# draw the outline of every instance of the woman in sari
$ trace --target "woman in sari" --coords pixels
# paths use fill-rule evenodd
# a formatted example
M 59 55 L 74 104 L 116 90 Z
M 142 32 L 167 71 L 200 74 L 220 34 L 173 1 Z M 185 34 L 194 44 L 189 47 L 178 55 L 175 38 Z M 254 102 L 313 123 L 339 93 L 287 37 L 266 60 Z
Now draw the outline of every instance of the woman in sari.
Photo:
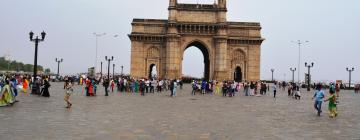
M 23 92 L 26 93 L 27 93 L 28 86 L 29 84 L 28 83 L 28 79 L 27 81 L 26 77 L 23 78 L 23 84 L 22 82 L 23 86 Z
M 15 98 L 13 94 L 12 95 L 12 91 L 8 80 L 6 80 L 5 83 L 4 87 L 2 89 L 0 99 L 0 107 L 11 105 L 15 102 Z

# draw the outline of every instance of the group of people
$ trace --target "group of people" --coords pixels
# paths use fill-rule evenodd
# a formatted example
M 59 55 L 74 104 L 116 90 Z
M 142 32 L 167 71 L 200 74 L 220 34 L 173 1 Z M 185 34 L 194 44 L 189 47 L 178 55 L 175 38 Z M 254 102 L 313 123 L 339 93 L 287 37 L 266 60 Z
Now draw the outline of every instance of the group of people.
M 319 85 L 316 85 L 316 89 L 314 95 L 312 99 L 315 99 L 314 107 L 317 111 L 317 115 L 320 116 L 322 112 L 322 103 L 325 102 L 329 102 L 328 104 L 329 116 L 330 118 L 334 118 L 338 116 L 337 107 L 339 96 L 340 90 L 337 90 L 336 86 L 333 84 L 330 85 L 329 91 L 329 95 L 326 99 L 325 92 L 321 84 L 317 84 Z
M 18 92 L 20 91 L 26 94 L 30 91 L 33 93 L 36 93 L 42 96 L 46 97 L 50 97 L 49 88 L 51 86 L 49 82 L 48 81 L 47 77 L 37 77 L 36 81 L 34 83 L 33 77 L 27 75 L 13 74 L 9 74 L 7 75 L 0 75 L 0 106 L 10 106 L 17 102 L 16 97 L 18 96 Z M 32 92 L 33 89 L 36 92 Z M 37 88 L 34 87 L 36 86 Z
M 172 91 L 174 87 L 173 80 L 163 79 L 158 80 L 154 79 L 138 79 L 127 77 L 116 77 L 114 78 L 109 80 L 105 78 L 104 79 L 84 78 L 80 78 L 79 83 L 81 85 L 85 85 L 86 96 L 94 96 L 96 95 L 97 87 L 101 82 L 102 80 L 102 84 L 105 88 L 105 94 L 108 94 L 109 91 L 113 92 L 115 91 L 124 93 L 126 92 L 134 94 L 141 93 L 150 93 L 161 92 L 170 90 Z M 183 84 L 181 80 L 175 80 L 177 84 L 180 88 L 181 90 Z

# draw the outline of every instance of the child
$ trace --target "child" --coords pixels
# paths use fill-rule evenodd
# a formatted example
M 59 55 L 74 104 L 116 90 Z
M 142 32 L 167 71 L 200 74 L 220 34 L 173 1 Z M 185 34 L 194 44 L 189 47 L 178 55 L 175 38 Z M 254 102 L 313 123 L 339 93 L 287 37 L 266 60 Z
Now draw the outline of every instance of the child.
M 329 101 L 328 110 L 329 108 L 329 117 L 332 118 L 337 117 L 337 113 L 338 115 L 337 111 L 336 98 L 338 96 L 336 96 L 334 91 L 330 90 L 330 97 L 329 95 L 328 99 L 324 100 L 326 101 L 324 102 Z

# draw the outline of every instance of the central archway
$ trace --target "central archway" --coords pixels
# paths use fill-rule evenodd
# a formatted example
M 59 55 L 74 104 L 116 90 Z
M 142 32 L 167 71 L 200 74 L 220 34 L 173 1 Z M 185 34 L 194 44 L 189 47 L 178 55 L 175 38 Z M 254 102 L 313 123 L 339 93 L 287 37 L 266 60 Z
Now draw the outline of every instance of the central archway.
M 184 50 L 183 51 L 183 55 L 187 49 L 191 47 L 195 47 L 199 49 L 203 55 L 204 61 L 204 71 L 203 78 L 206 80 L 210 80 L 210 55 L 208 50 L 204 44 L 199 41 L 193 41 L 193 42 L 187 45 L 186 46 Z

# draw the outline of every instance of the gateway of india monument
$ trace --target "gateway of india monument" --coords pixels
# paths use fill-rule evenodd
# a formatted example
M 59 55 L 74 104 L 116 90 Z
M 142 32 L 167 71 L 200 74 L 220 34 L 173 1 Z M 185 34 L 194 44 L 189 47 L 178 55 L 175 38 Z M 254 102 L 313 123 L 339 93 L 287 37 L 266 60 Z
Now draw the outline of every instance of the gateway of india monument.
M 260 80 L 260 65 L 261 45 L 264 40 L 261 36 L 261 28 L 260 23 L 252 22 L 233 22 L 227 21 L 227 7 L 226 0 L 219 0 L 213 4 L 186 4 L 178 3 L 177 0 L 169 0 L 169 8 L 168 6 L 169 15 L 167 20 L 157 19 L 133 19 L 132 26 L 132 31 L 129 35 L 131 42 L 131 76 L 137 78 L 151 78 L 151 71 L 155 66 L 158 78 L 174 79 L 182 77 L 182 62 L 185 50 L 190 47 L 196 47 L 200 49 L 204 57 L 204 78 L 207 80 L 217 80 L 256 81 Z

